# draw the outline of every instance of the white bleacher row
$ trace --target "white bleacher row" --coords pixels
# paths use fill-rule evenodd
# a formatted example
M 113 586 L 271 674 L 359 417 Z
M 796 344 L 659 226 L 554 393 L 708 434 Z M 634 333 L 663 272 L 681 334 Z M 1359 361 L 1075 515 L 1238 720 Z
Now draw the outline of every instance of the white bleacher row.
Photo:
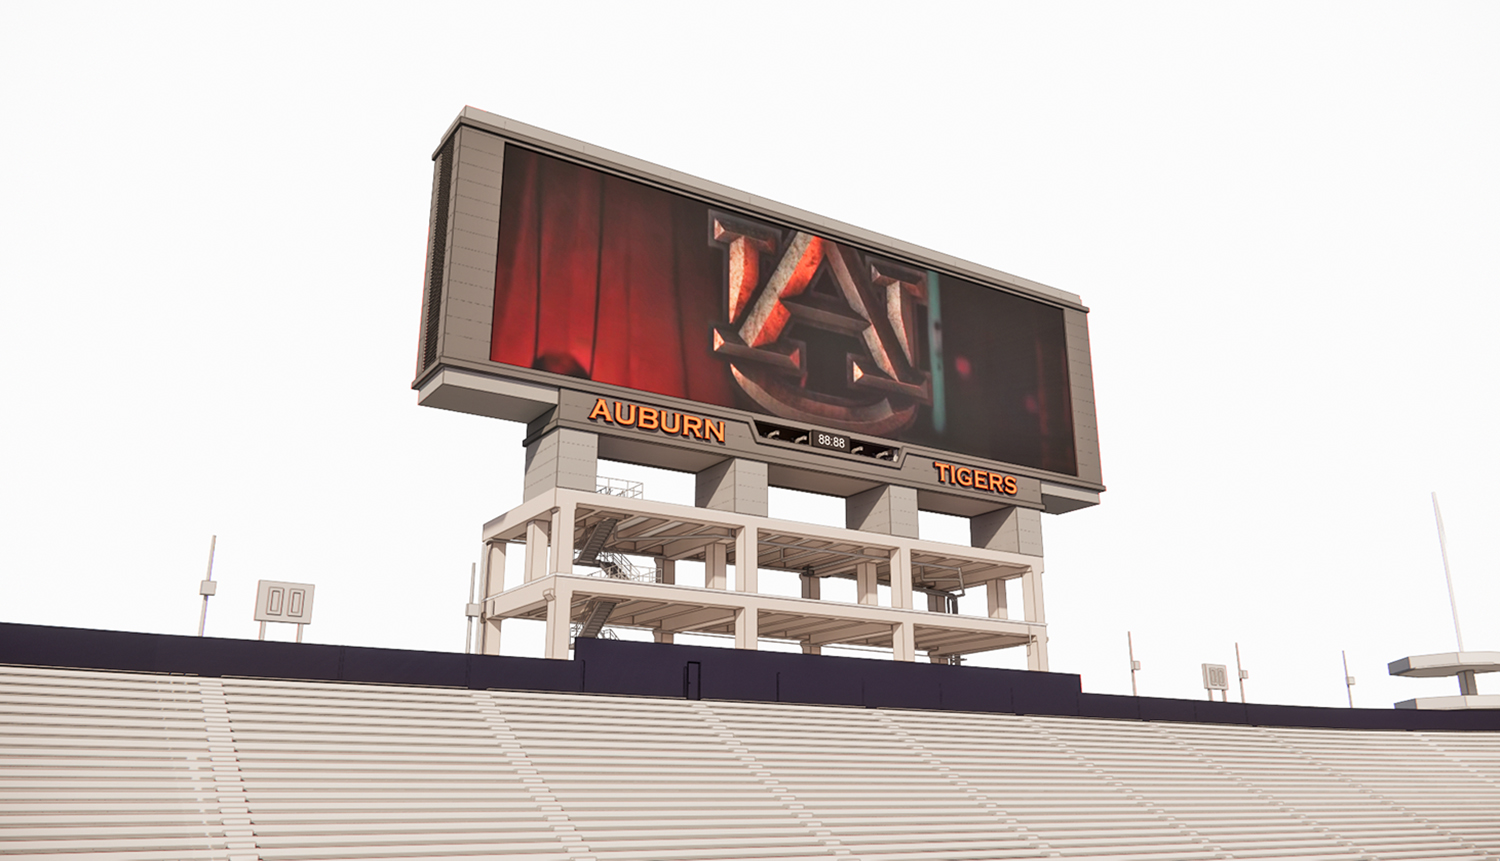
M 1311 730 L 323 683 L 0 667 L 0 856 L 104 861 L 499 858 L 506 859 L 882 859 L 888 861 L 1057 857 L 1075 859 L 1500 859 L 1500 733 Z

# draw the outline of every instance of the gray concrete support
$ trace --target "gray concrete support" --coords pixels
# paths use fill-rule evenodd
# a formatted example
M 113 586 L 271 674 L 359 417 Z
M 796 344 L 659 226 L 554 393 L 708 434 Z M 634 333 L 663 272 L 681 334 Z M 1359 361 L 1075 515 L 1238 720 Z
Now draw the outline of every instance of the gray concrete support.
M 696 474 L 696 505 L 701 508 L 741 513 L 764 517 L 768 515 L 768 469 L 765 463 L 737 458 L 731 458 Z
M 598 438 L 594 433 L 566 428 L 557 428 L 532 442 L 526 448 L 523 498 L 527 500 L 557 488 L 595 492 L 597 485 Z
M 882 485 L 846 498 L 846 528 L 910 538 L 918 538 L 917 491 L 913 488 L 890 485 Z
M 1014 507 L 1006 507 L 998 510 L 970 518 L 971 546 L 1037 556 L 1043 556 L 1041 511 Z
M 675 560 L 662 557 L 656 557 L 655 562 L 658 569 L 661 573 L 661 578 L 660 582 L 666 584 L 676 584 L 675 569 Z

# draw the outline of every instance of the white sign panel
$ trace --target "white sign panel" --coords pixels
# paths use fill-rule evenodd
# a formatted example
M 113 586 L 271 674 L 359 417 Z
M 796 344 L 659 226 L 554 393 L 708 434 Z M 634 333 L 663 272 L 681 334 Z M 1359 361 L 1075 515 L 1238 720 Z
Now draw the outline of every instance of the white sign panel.
M 1205 689 L 1227 691 L 1228 687 L 1228 675 L 1226 665 L 1205 664 L 1202 667 L 1204 685 Z
M 264 622 L 282 622 L 300 624 L 309 624 L 311 620 L 314 592 L 314 584 L 260 580 L 258 586 L 254 620 Z

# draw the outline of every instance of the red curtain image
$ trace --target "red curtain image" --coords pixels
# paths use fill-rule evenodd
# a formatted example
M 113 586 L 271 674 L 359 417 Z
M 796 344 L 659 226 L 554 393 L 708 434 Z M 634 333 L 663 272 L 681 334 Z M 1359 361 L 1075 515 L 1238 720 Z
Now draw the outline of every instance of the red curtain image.
M 794 404 L 844 403 L 872 396 L 868 384 L 857 392 L 851 379 L 877 368 L 869 338 L 897 360 L 908 387 L 891 397 L 905 407 L 886 423 L 882 437 L 997 461 L 1076 475 L 1062 309 L 960 279 L 888 263 L 927 285 L 909 288 L 925 299 L 905 304 L 899 337 L 886 318 L 886 294 L 871 266 L 882 261 L 850 247 L 815 238 L 825 250 L 813 276 L 786 292 L 789 313 L 773 348 L 796 354 L 801 376 L 775 376 L 777 395 L 748 396 L 743 365 L 722 351 L 747 312 L 744 298 L 729 319 L 730 249 L 714 237 L 715 219 L 731 217 L 763 231 L 752 306 L 770 287 L 778 262 L 808 242 L 808 235 L 713 208 L 702 202 L 508 144 L 504 162 L 491 358 L 496 362 L 788 419 L 808 415 Z M 852 330 L 861 317 L 879 321 L 866 336 Z M 832 417 L 810 423 L 856 430 Z M 925 290 L 941 293 L 928 306 Z

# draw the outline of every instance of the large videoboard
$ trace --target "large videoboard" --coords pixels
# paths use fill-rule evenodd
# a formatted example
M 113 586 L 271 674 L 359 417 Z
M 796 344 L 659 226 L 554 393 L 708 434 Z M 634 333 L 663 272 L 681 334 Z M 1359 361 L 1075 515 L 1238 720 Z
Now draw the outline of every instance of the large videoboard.
M 1004 487 L 1050 480 L 1086 490 L 1100 489 L 1085 311 L 1071 295 L 1000 275 L 737 193 L 470 109 L 455 123 L 438 154 L 418 389 L 431 395 L 443 371 L 478 372 L 524 389 L 493 389 L 497 399 L 522 405 L 469 408 L 484 398 L 432 397 L 432 404 L 509 418 L 534 418 L 543 386 L 576 396 L 556 401 L 592 407 L 574 419 L 608 434 L 647 427 L 676 441 L 715 443 L 711 434 L 661 433 L 656 416 L 739 418 L 766 461 L 796 443 L 890 470 L 914 455 L 928 459 L 934 484 L 972 493 L 976 479 Z M 807 467 L 802 453 L 787 462 Z M 830 472 L 850 468 L 828 460 Z

